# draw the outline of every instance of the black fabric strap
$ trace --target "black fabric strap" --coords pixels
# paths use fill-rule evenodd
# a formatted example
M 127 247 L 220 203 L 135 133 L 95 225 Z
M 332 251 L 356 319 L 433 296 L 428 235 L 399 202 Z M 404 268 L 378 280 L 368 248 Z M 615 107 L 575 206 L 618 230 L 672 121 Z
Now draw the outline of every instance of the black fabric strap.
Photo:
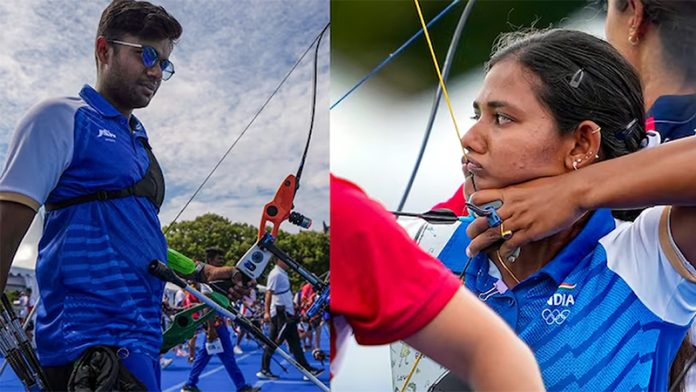
M 145 148 L 149 159 L 149 166 L 144 177 L 131 187 L 125 189 L 110 191 L 99 191 L 95 193 L 81 196 L 57 202 L 47 203 L 44 206 L 47 212 L 78 204 L 94 201 L 102 201 L 132 196 L 145 196 L 154 204 L 158 212 L 163 202 L 165 191 L 164 178 L 160 167 L 146 139 L 141 138 L 139 139 Z
M 48 211 L 59 209 L 74 205 L 92 201 L 102 201 L 130 196 L 134 194 L 134 186 L 129 188 L 116 191 L 100 191 L 96 193 L 81 196 L 63 201 L 52 203 L 46 203 L 44 208 Z
M 278 292 L 273 292 L 273 295 L 281 295 L 286 293 L 290 291 L 291 290 L 289 287 L 288 289 Z

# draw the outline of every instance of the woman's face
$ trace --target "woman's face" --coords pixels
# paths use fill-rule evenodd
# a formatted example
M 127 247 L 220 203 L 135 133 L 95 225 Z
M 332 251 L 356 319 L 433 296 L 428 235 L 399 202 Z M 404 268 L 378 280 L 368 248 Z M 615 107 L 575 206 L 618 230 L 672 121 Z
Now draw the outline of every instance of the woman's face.
M 474 103 L 475 123 L 462 138 L 462 144 L 469 150 L 468 157 L 470 162 L 463 164 L 463 171 L 467 178 L 465 190 L 467 196 L 477 190 L 502 187 L 541 177 L 557 175 L 567 171 L 565 161 L 567 156 L 573 145 L 573 138 L 569 136 L 562 136 L 556 126 L 552 116 L 537 98 L 534 91 L 539 82 L 537 77 L 524 68 L 512 57 L 496 64 L 486 75 L 483 86 Z M 470 177 L 471 173 L 474 177 L 475 190 Z

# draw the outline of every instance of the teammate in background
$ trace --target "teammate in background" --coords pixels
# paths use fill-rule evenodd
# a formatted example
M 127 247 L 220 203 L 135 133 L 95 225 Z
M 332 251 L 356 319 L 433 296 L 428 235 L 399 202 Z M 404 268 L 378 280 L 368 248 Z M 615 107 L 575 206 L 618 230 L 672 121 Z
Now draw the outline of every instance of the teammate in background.
M 269 338 L 279 345 L 287 340 L 290 350 L 298 363 L 307 370 L 316 376 L 322 373 L 323 369 L 315 368 L 309 365 L 302 350 L 297 328 L 297 317 L 294 310 L 293 296 L 289 279 L 286 271 L 288 267 L 283 261 L 278 260 L 268 276 L 264 301 L 264 321 L 270 324 Z M 273 351 L 270 347 L 266 347 L 262 359 L 262 368 L 257 374 L 258 378 L 274 380 L 280 378 L 270 371 L 270 362 Z
M 30 301 L 32 292 L 31 288 L 26 288 L 21 294 L 19 298 L 19 313 L 18 315 L 22 323 L 26 320 L 31 311 L 32 306 L 30 305 Z
M 187 381 L 180 391 L 185 392 L 199 392 L 200 390 L 197 386 L 201 374 L 211 359 L 212 355 L 218 355 L 225 368 L 235 385 L 238 392 L 256 392 L 260 390 L 247 384 L 245 378 L 236 362 L 233 346 L 230 337 L 230 333 L 225 319 L 216 315 L 207 323 L 204 343 L 195 351 L 195 336 L 192 338 L 193 344 L 190 352 L 195 354 L 191 371 Z M 224 253 L 220 248 L 211 247 L 206 250 L 206 263 L 218 267 L 225 266 Z M 187 291 L 187 306 L 191 306 L 195 303 Z M 208 289 L 201 292 L 211 291 Z
M 310 283 L 304 283 L 299 292 L 300 303 L 299 310 L 305 331 L 304 340 L 305 338 L 304 347 L 306 349 L 312 349 L 313 355 L 314 355 L 315 350 L 320 350 L 321 332 L 321 327 L 323 320 L 321 313 L 310 318 L 307 313 L 313 304 L 316 298 L 316 294 L 313 287 Z
M 382 206 L 370 199 L 356 185 L 332 175 L 330 192 L 331 204 L 331 294 L 332 329 L 331 333 L 332 375 L 340 369 L 340 362 L 345 351 L 343 346 L 352 331 L 359 344 L 376 345 L 402 340 L 451 370 L 464 380 L 469 380 L 476 390 L 535 390 L 544 390 L 538 367 L 531 352 L 509 327 L 479 300 L 461 286 L 460 281 L 438 261 L 420 249 Z
M 695 59 L 696 34 L 696 1 L 656 0 L 605 0 L 607 14 L 605 25 L 606 38 L 636 70 L 640 79 L 645 102 L 646 116 L 646 130 L 658 132 L 662 141 L 671 141 L 696 134 L 696 63 Z M 674 380 L 689 359 L 695 355 L 696 351 L 693 346 L 696 326 L 692 326 L 691 339 L 684 339 L 671 368 L 670 378 Z M 692 370 L 692 388 L 696 389 L 696 369 Z
M 32 315 L 32 311 L 35 305 L 35 301 L 33 297 L 33 293 L 30 287 L 24 290 L 21 295 L 19 299 L 19 307 L 20 305 L 19 315 L 18 315 L 23 326 L 27 320 L 27 318 Z M 24 328 L 26 332 L 28 338 L 31 342 L 33 340 L 34 324 L 33 318 L 27 322 Z

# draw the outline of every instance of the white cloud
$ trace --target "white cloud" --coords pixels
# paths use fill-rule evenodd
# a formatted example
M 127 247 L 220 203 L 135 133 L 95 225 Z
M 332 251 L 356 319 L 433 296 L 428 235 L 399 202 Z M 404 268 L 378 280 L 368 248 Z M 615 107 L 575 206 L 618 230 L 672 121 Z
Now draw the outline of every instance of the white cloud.
M 165 173 L 168 191 L 160 217 L 163 224 L 169 223 L 267 98 L 292 65 L 329 20 L 328 2 L 323 0 L 283 1 L 164 1 L 154 1 L 162 5 L 181 22 L 184 32 L 171 57 L 176 67 L 176 75 L 162 85 L 151 106 L 134 112 L 147 128 L 152 144 Z M 14 127 L 26 110 L 40 100 L 54 96 L 75 96 L 83 84 L 95 82 L 93 47 L 99 15 L 108 2 L 80 2 L 78 7 L 71 1 L 26 0 L 21 2 L 0 3 L 0 22 L 3 26 L 0 44 L 0 116 L 0 163 L 5 161 L 7 145 Z M 306 57 L 214 174 L 209 183 L 184 213 L 183 218 L 188 220 L 204 212 L 215 212 L 231 219 L 258 225 L 262 208 L 288 173 L 297 169 L 309 127 L 312 97 L 313 49 Z M 317 113 L 313 138 L 296 203 L 298 210 L 318 221 L 328 220 L 328 72 L 329 37 L 327 33 L 320 48 Z

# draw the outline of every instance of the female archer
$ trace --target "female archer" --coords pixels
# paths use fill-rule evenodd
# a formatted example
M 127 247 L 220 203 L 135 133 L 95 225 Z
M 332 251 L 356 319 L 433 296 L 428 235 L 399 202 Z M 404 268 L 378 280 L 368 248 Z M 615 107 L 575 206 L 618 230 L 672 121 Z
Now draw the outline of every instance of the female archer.
M 696 249 L 692 234 L 696 227 L 696 176 L 692 168 L 696 158 L 696 141 L 687 139 L 630 155 L 646 143 L 644 106 L 639 79 L 631 66 L 608 43 L 584 33 L 564 30 L 504 35 L 491 58 L 482 89 L 474 103 L 475 123 L 461 140 L 468 152 L 464 159 L 465 189 L 470 202 L 479 205 L 499 199 L 504 204 L 497 210 L 503 225 L 491 228 L 485 218 L 472 219 L 458 227 L 446 245 L 468 243 L 467 254 L 448 252 L 441 260 L 449 266 L 465 266 L 466 286 L 503 317 L 535 353 L 548 390 L 590 388 L 598 390 L 666 390 L 670 364 L 696 312 L 696 270 L 688 260 L 696 260 Z M 634 222 L 616 221 L 609 209 L 648 207 Z

